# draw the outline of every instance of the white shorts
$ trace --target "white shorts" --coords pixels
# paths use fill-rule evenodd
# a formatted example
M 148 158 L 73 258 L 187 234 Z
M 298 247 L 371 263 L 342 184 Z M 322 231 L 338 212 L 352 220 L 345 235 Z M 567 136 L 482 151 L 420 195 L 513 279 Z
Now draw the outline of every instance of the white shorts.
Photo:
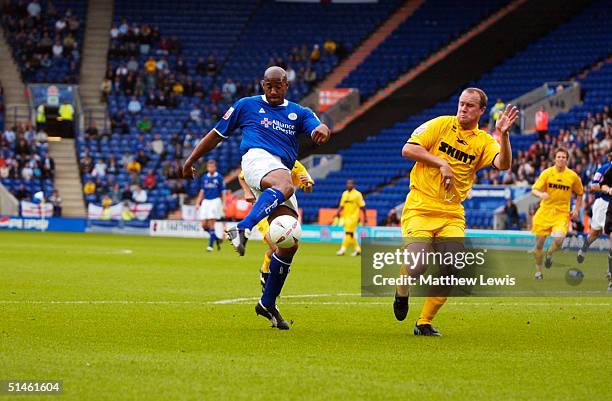
M 592 230 L 601 230 L 605 227 L 606 215 L 608 207 L 608 202 L 607 202 L 601 198 L 597 198 L 593 204 L 592 209 L 592 217 L 591 221 L 590 226 Z
M 198 220 L 207 220 L 211 219 L 218 220 L 222 218 L 223 212 L 223 206 L 221 198 L 216 198 L 212 199 L 204 199 L 201 204 L 198 211 Z
M 283 165 L 279 157 L 271 154 L 266 150 L 258 148 L 253 148 L 248 151 L 242 156 L 241 167 L 244 174 L 245 181 L 257 199 L 261 193 L 261 181 L 269 172 L 280 169 L 286 170 L 290 174 L 290 169 Z M 282 205 L 287 206 L 298 214 L 298 205 L 295 193 L 291 198 L 285 201 Z

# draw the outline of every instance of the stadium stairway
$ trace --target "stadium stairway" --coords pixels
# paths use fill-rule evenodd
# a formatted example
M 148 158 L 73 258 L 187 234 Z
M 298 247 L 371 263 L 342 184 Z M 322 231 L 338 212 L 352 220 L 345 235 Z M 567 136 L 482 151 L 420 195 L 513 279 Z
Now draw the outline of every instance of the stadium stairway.
M 0 28 L 0 80 L 4 89 L 5 117 L 6 128 L 15 125 L 15 121 L 14 114 L 9 112 L 13 106 L 21 106 L 26 107 L 27 103 L 25 96 L 25 88 L 21 78 L 19 70 L 12 55 L 11 49 L 4 35 L 4 31 Z
M 49 154 L 54 159 L 55 165 L 55 175 L 54 179 L 55 187 L 58 191 L 62 199 L 62 217 L 86 217 L 85 211 L 82 188 L 76 155 L 74 139 L 62 139 L 59 141 L 51 141 L 49 144 Z
M 108 38 L 112 22 L 113 12 L 113 2 L 105 0 L 89 0 L 88 9 L 86 19 L 86 27 L 84 41 L 79 91 L 86 113 L 86 125 L 89 125 L 89 116 L 95 121 L 98 127 L 103 127 L 108 115 L 106 104 L 101 101 L 100 90 L 100 86 L 105 74 L 107 63 L 107 56 L 109 44 Z
M 425 0 L 408 0 L 397 10 L 377 29 L 345 60 L 324 80 L 318 86 L 318 88 L 335 88 L 346 77 L 361 64 L 372 51 L 388 38 L 394 30 L 418 9 Z

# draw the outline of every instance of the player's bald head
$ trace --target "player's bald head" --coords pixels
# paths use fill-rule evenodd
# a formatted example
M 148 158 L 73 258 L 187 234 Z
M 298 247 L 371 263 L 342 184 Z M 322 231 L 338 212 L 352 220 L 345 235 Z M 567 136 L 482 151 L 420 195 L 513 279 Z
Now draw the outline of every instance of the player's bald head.
M 267 69 L 266 70 L 264 74 L 264 80 L 266 81 L 275 80 L 279 80 L 283 82 L 287 82 L 287 75 L 286 71 L 282 68 L 277 66 L 272 66 Z

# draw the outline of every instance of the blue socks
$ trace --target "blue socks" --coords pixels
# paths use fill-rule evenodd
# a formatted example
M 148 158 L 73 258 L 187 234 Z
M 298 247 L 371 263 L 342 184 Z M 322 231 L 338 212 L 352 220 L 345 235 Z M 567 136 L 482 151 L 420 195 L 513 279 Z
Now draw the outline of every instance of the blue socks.
M 210 230 L 208 230 L 209 236 L 210 234 L 209 241 L 209 247 L 212 247 L 215 242 L 217 239 L 217 237 L 214 229 Z
M 274 209 L 285 201 L 283 193 L 275 188 L 268 188 L 262 192 L 258 199 L 251 210 L 245 218 L 236 225 L 240 229 L 247 229 L 251 230 L 256 224 L 264 218 L 270 215 L 270 214 Z
M 286 278 L 289 273 L 292 259 L 286 260 L 281 259 L 276 253 L 273 253 L 269 267 L 270 272 L 266 284 L 261 300 L 262 305 L 267 308 L 273 307 L 276 303 L 276 299 L 280 294 Z

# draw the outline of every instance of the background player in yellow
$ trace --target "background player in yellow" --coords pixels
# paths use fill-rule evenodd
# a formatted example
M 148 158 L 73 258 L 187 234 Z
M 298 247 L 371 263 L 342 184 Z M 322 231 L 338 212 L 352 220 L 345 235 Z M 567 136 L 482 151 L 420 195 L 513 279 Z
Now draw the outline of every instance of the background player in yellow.
M 554 158 L 555 165 L 542 171 L 532 188 L 532 194 L 542 199 L 540 205 L 533 218 L 532 231 L 536 236 L 536 242 L 534 252 L 536 264 L 535 279 L 543 279 L 542 260 L 544 256 L 543 249 L 547 236 L 551 235 L 554 239 L 551 247 L 546 251 L 545 260 L 545 267 L 549 269 L 552 265 L 552 255 L 554 251 L 560 248 L 569 228 L 570 218 L 576 219 L 582 206 L 582 196 L 584 192 L 580 177 L 573 171 L 567 167 L 569 153 L 565 148 L 560 148 L 555 151 Z M 574 207 L 570 215 L 570 204 L 572 193 L 577 195 Z
M 401 219 L 402 233 L 404 237 L 411 237 L 413 243 L 407 245 L 409 251 L 417 252 L 424 248 L 429 252 L 433 238 L 448 237 L 462 238 L 465 234 L 465 218 L 462 203 L 472 186 L 475 175 L 479 169 L 490 166 L 502 170 L 510 169 L 512 156 L 509 138 L 509 130 L 518 117 L 518 109 L 508 104 L 497 120 L 495 128 L 501 139 L 501 144 L 497 143 L 493 137 L 478 127 L 478 123 L 487 106 L 487 95 L 479 88 L 468 88 L 463 91 L 459 99 L 456 116 L 441 116 L 427 122 L 417 128 L 402 149 L 402 155 L 416 162 L 410 174 L 410 191 L 407 196 Z M 426 300 L 414 330 L 415 335 L 437 336 L 441 335 L 430 323 L 447 298 L 443 296 L 429 296 Z M 397 286 L 393 307 L 396 318 L 401 321 L 406 318 L 408 311 L 409 286 Z M 421 273 L 426 266 L 413 266 L 414 270 L 409 271 L 405 266 L 401 271 L 401 275 L 413 275 Z
M 264 218 L 255 226 L 261 234 L 264 242 L 268 245 L 268 250 L 265 252 L 263 262 L 260 268 L 260 281 L 262 288 L 262 292 L 265 287 L 266 281 L 269 274 L 269 267 L 271 255 L 273 254 L 277 247 L 271 240 L 269 236 L 269 223 L 267 218 Z M 306 192 L 312 192 L 314 181 L 303 164 L 296 160 L 291 173 L 292 184 Z M 241 172 L 239 176 L 239 182 L 245 194 L 245 200 L 251 203 L 254 203 L 256 199 L 249 186 L 245 181 L 243 172 Z
M 352 245 L 354 250 L 351 256 L 356 256 L 361 254 L 361 248 L 355 234 L 360 221 L 360 210 L 362 215 L 362 224 L 367 224 L 367 220 L 365 206 L 365 202 L 362 195 L 355 187 L 354 180 L 347 180 L 346 189 L 342 195 L 336 217 L 342 216 L 345 235 L 341 247 L 336 254 L 341 256 L 345 254 L 347 247 Z

